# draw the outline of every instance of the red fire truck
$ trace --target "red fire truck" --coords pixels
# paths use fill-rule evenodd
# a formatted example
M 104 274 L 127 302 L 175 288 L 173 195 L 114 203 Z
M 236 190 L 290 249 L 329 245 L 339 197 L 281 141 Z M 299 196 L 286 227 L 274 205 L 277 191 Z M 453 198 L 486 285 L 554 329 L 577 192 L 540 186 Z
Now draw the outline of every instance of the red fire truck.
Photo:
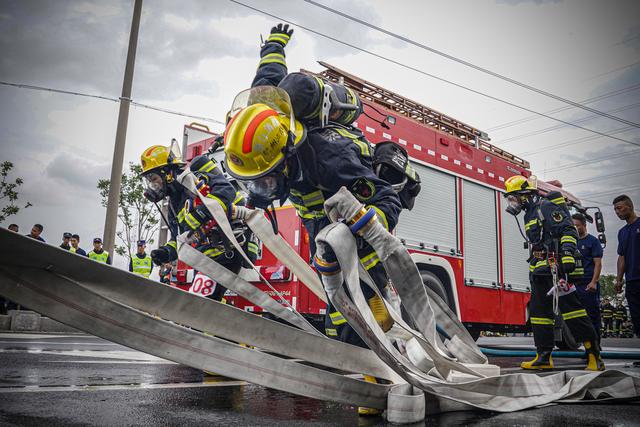
M 372 144 L 389 140 L 402 145 L 407 150 L 422 181 L 422 189 L 412 210 L 401 212 L 396 234 L 406 246 L 420 270 L 425 284 L 437 292 L 458 315 L 474 336 L 482 330 L 501 331 L 517 331 L 526 329 L 526 308 L 530 295 L 527 259 L 528 253 L 514 217 L 505 213 L 502 194 L 505 180 L 515 174 L 530 176 L 529 163 L 489 143 L 487 134 L 459 121 L 322 62 L 326 69 L 317 75 L 325 79 L 347 85 L 360 96 L 365 106 L 365 113 L 353 125 L 361 130 Z M 326 306 L 265 248 L 258 262 L 261 272 L 295 309 L 316 321 L 323 317 Z M 305 260 L 309 260 L 309 238 L 293 206 L 283 206 L 277 210 L 280 232 L 284 238 Z M 217 135 L 199 125 L 185 125 L 184 144 L 187 160 L 206 152 Z M 261 308 L 229 292 L 226 297 L 241 309 L 261 313 Z M 179 287 L 188 288 L 193 276 L 187 266 L 181 265 L 178 270 Z M 562 191 L 575 205 L 580 203 L 571 194 L 544 182 L 538 182 L 541 189 Z M 247 278 L 256 282 L 258 287 L 272 293 L 257 277 L 249 272 Z

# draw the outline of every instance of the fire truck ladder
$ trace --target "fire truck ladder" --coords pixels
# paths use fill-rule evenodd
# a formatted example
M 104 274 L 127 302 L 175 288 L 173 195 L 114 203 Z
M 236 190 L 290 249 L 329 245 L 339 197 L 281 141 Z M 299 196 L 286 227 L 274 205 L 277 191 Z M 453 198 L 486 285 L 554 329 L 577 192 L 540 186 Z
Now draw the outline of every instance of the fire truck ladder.
M 489 143 L 490 139 L 487 133 L 414 101 L 351 74 L 325 62 L 319 60 L 319 64 L 327 69 L 317 73 L 306 70 L 301 70 L 302 72 L 315 75 L 329 81 L 342 84 L 354 90 L 366 104 L 377 104 L 395 113 L 406 117 L 426 126 L 434 128 L 441 132 L 447 133 L 458 138 L 465 143 L 486 152 L 514 163 L 526 169 L 530 166 L 528 162 Z

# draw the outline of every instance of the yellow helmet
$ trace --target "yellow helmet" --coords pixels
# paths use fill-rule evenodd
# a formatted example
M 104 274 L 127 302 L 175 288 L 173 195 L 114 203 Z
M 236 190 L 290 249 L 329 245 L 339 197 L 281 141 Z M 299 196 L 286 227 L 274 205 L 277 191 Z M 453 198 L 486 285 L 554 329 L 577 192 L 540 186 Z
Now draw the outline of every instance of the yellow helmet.
M 530 180 L 525 177 L 521 175 L 515 175 L 508 178 L 505 182 L 505 188 L 507 194 L 517 193 L 525 191 L 531 191 L 536 190 L 536 185 L 534 180 Z
M 166 166 L 173 165 L 181 166 L 185 164 L 181 159 L 179 155 L 173 151 L 171 147 L 159 145 L 153 145 L 145 150 L 141 155 L 140 159 L 143 170 L 143 175 L 151 171 L 159 169 Z
M 294 135 L 293 146 L 299 144 L 305 136 L 305 131 L 301 123 L 289 117 L 268 105 L 263 103 L 256 103 L 245 107 L 238 111 L 228 124 L 224 134 L 225 165 L 229 174 L 238 179 L 254 179 L 265 175 L 272 171 L 283 162 L 288 141 L 290 129 Z

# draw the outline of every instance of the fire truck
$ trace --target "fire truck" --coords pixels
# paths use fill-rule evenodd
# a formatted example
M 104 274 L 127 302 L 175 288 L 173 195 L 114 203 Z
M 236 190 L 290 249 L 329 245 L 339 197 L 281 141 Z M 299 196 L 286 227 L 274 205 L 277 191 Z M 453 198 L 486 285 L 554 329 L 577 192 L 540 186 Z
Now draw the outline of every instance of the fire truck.
M 370 143 L 392 141 L 403 146 L 409 153 L 413 166 L 420 176 L 422 189 L 411 211 L 403 210 L 395 233 L 411 254 L 422 275 L 424 284 L 432 289 L 448 304 L 475 337 L 482 331 L 526 331 L 527 307 L 530 296 L 527 259 L 529 254 L 515 218 L 504 211 L 503 191 L 505 180 L 513 175 L 531 176 L 528 162 L 491 144 L 487 134 L 462 122 L 320 61 L 325 70 L 319 73 L 304 72 L 346 85 L 361 97 L 366 111 L 352 124 L 362 131 Z M 296 310 L 314 320 L 322 320 L 326 306 L 266 249 L 262 248 L 257 264 L 262 274 Z M 285 206 L 276 209 L 280 233 L 302 258 L 309 262 L 309 239 L 301 220 L 292 206 Z M 183 143 L 188 161 L 208 150 L 217 135 L 201 125 L 185 125 Z M 226 299 L 237 307 L 251 312 L 262 313 L 261 308 L 228 291 Z M 187 290 L 193 280 L 193 271 L 181 263 L 178 268 L 177 285 Z M 579 202 L 573 195 L 549 183 L 538 181 L 538 187 L 545 191 L 561 191 L 572 205 L 579 206 Z M 266 292 L 273 293 L 252 271 L 246 270 L 246 277 Z

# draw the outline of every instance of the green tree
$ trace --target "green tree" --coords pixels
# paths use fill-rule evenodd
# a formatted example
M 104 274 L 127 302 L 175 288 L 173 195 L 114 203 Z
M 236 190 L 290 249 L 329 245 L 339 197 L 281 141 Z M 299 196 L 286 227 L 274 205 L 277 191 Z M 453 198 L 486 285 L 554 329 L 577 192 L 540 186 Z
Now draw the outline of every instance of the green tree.
M 613 274 L 602 274 L 599 280 L 601 288 L 600 289 L 601 297 L 604 298 L 604 297 L 615 298 L 616 294 L 615 287 L 615 282 L 616 276 Z
M 122 175 L 118 216 L 119 221 L 123 228 L 115 233 L 122 244 L 115 246 L 115 252 L 121 256 L 128 257 L 135 252 L 136 240 L 144 240 L 149 244 L 153 243 L 153 237 L 159 226 L 160 222 L 159 215 L 153 204 L 144 197 L 144 185 L 140 177 L 142 166 L 130 163 L 128 172 Z M 106 208 L 110 185 L 110 179 L 99 179 L 97 187 L 100 193 L 102 206 Z
M 0 210 L 0 222 L 4 222 L 9 217 L 18 213 L 22 209 L 30 207 L 32 204 L 28 202 L 21 208 L 17 203 L 19 195 L 19 188 L 23 183 L 23 179 L 19 177 L 12 181 L 9 177 L 9 175 L 15 164 L 9 161 L 3 161 L 0 165 L 0 202 L 4 205 Z

